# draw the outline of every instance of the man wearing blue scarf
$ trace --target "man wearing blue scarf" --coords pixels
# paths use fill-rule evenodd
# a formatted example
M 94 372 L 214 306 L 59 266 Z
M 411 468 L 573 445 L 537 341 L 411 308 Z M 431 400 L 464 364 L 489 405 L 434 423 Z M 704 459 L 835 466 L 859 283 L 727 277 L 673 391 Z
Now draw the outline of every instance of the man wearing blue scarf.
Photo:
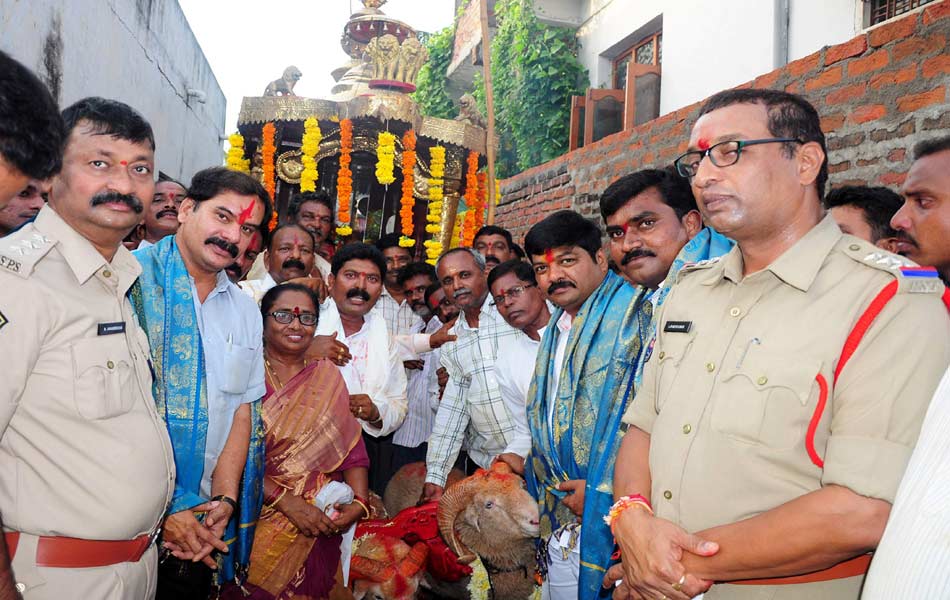
M 254 237 L 266 234 L 271 209 L 269 196 L 259 182 L 244 174 L 216 166 L 196 174 L 179 211 L 180 231 L 135 254 L 143 271 L 132 291 L 133 304 L 151 345 L 154 374 L 154 397 L 171 437 L 177 472 L 174 495 L 162 530 L 163 546 L 172 556 L 166 556 L 159 568 L 157 599 L 206 599 L 210 594 L 214 568 L 217 584 L 243 581 L 262 499 L 263 435 L 259 400 L 265 394 L 263 367 L 261 319 L 256 304 L 229 280 L 223 269 L 244 253 Z M 209 554 L 218 550 L 217 561 Z
M 644 293 L 609 271 L 598 226 L 573 211 L 558 211 L 534 226 L 525 237 L 526 250 L 535 270 L 539 286 L 557 307 L 542 338 L 534 377 L 527 397 L 527 417 L 533 445 L 525 467 L 529 492 L 538 500 L 540 513 L 542 572 L 547 571 L 543 595 L 549 599 L 596 598 L 602 594 L 601 582 L 613 549 L 613 538 L 601 519 L 612 503 L 612 472 L 619 439 L 620 418 L 630 394 L 635 364 L 651 317 Z

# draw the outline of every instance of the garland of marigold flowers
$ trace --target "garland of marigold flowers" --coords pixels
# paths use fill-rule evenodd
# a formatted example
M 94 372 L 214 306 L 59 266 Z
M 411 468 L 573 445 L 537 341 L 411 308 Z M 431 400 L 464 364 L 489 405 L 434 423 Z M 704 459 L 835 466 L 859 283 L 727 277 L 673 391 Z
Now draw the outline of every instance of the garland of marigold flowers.
M 238 133 L 234 133 L 228 137 L 230 147 L 227 153 L 226 164 L 227 168 L 248 174 L 250 173 L 250 160 L 245 158 L 244 147 L 244 137 Z
M 320 144 L 322 140 L 322 134 L 318 120 L 314 117 L 308 117 L 304 123 L 304 132 L 301 145 L 303 170 L 300 177 L 300 188 L 301 192 L 314 192 L 316 189 L 316 182 L 319 176 L 317 168 L 317 163 L 315 158 L 319 151 Z
M 430 157 L 429 202 L 428 206 L 426 232 L 432 234 L 432 238 L 424 242 L 427 256 L 427 262 L 434 265 L 442 252 L 442 245 L 438 237 L 441 230 L 440 226 L 444 195 L 445 158 L 446 154 L 445 147 L 436 145 L 430 149 Z
M 463 238 L 462 245 L 468 247 L 472 246 L 477 228 L 477 216 L 480 211 L 480 203 L 478 179 L 477 173 L 479 156 L 477 152 L 471 151 L 468 156 L 467 161 L 466 183 L 465 196 L 465 203 L 468 209 L 463 229 Z
M 340 151 L 339 168 L 337 182 L 338 208 L 338 223 L 336 229 L 336 233 L 341 236 L 348 236 L 352 234 L 352 229 L 350 225 L 351 216 L 350 211 L 350 204 L 352 196 L 352 172 L 350 168 L 353 138 L 353 125 L 351 119 L 342 119 L 340 123 Z
M 376 174 L 377 180 L 381 185 L 389 185 L 395 181 L 394 170 L 395 148 L 395 135 L 387 131 L 378 133 Z
M 268 122 L 262 129 L 262 142 L 261 151 L 263 178 L 263 184 L 271 199 L 275 200 L 276 187 L 275 174 L 275 165 L 276 147 L 275 143 L 276 137 L 276 129 L 274 123 Z M 269 230 L 273 230 L 276 227 L 278 218 L 276 207 L 276 201 L 273 202 L 274 207 L 269 224 Z
M 478 187 L 478 197 L 479 209 L 477 212 L 475 222 L 475 227 L 476 231 L 484 225 L 485 219 L 485 209 L 488 205 L 487 174 L 488 173 L 482 172 L 477 173 Z
M 402 188 L 402 195 L 400 201 L 401 207 L 400 211 L 402 236 L 398 242 L 401 247 L 411 248 L 415 245 L 415 241 L 412 237 L 414 230 L 413 216 L 414 202 L 414 170 L 416 162 L 416 136 L 413 129 L 409 129 L 402 138 L 403 149 L 402 158 L 402 171 L 403 175 Z

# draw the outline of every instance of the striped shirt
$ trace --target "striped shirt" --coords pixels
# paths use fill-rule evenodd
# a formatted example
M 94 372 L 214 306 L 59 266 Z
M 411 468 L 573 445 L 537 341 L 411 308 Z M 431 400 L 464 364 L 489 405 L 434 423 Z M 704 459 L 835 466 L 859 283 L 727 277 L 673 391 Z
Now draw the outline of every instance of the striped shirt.
M 408 301 L 404 299 L 401 303 L 397 303 L 384 286 L 378 301 L 372 310 L 381 315 L 384 319 L 391 336 L 401 336 L 419 333 L 425 328 L 425 324 L 421 317 L 414 313 Z
M 424 369 L 407 369 L 408 385 L 407 389 L 408 411 L 404 422 L 394 434 L 393 443 L 405 447 L 414 448 L 427 441 L 432 431 L 438 406 L 438 387 L 437 372 L 442 349 L 435 349 L 423 355 Z M 427 325 L 424 333 L 432 334 L 444 325 L 434 316 Z
M 950 516 L 950 392 L 950 369 L 944 375 L 934 395 L 924 421 L 921 433 L 897 493 L 884 534 L 875 554 L 863 589 L 862 600 L 921 599 L 950 597 Z
M 449 379 L 440 404 L 428 449 L 426 482 L 444 486 L 449 471 L 457 456 L 464 438 L 467 443 L 467 451 L 472 460 L 486 469 L 494 457 L 503 452 L 514 437 L 515 425 L 503 399 L 494 368 L 499 345 L 511 342 L 515 336 L 525 334 L 507 324 L 491 303 L 488 295 L 481 309 L 478 327 L 471 328 L 462 314 L 451 331 L 457 336 L 457 342 L 443 347 L 441 364 L 448 371 Z M 533 363 L 524 365 L 524 369 L 533 369 Z

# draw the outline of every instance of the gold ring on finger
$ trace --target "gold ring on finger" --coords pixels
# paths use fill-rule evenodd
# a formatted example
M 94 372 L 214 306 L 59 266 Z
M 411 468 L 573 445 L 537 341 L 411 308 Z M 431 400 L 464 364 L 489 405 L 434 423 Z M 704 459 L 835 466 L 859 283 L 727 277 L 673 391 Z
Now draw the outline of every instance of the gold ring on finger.
M 672 584 L 672 588 L 677 592 L 681 591 L 684 584 L 686 580 L 686 574 L 684 573 L 678 582 Z

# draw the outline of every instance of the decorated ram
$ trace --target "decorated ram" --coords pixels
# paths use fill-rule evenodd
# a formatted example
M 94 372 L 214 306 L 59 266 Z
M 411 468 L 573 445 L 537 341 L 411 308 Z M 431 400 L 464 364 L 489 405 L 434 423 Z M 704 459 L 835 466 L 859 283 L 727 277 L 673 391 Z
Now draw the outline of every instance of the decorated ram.
M 356 600 L 412 600 L 416 595 L 424 570 L 429 547 L 421 541 L 411 546 L 396 538 L 371 533 L 360 541 L 351 560 L 351 570 L 353 581 L 353 595 Z

